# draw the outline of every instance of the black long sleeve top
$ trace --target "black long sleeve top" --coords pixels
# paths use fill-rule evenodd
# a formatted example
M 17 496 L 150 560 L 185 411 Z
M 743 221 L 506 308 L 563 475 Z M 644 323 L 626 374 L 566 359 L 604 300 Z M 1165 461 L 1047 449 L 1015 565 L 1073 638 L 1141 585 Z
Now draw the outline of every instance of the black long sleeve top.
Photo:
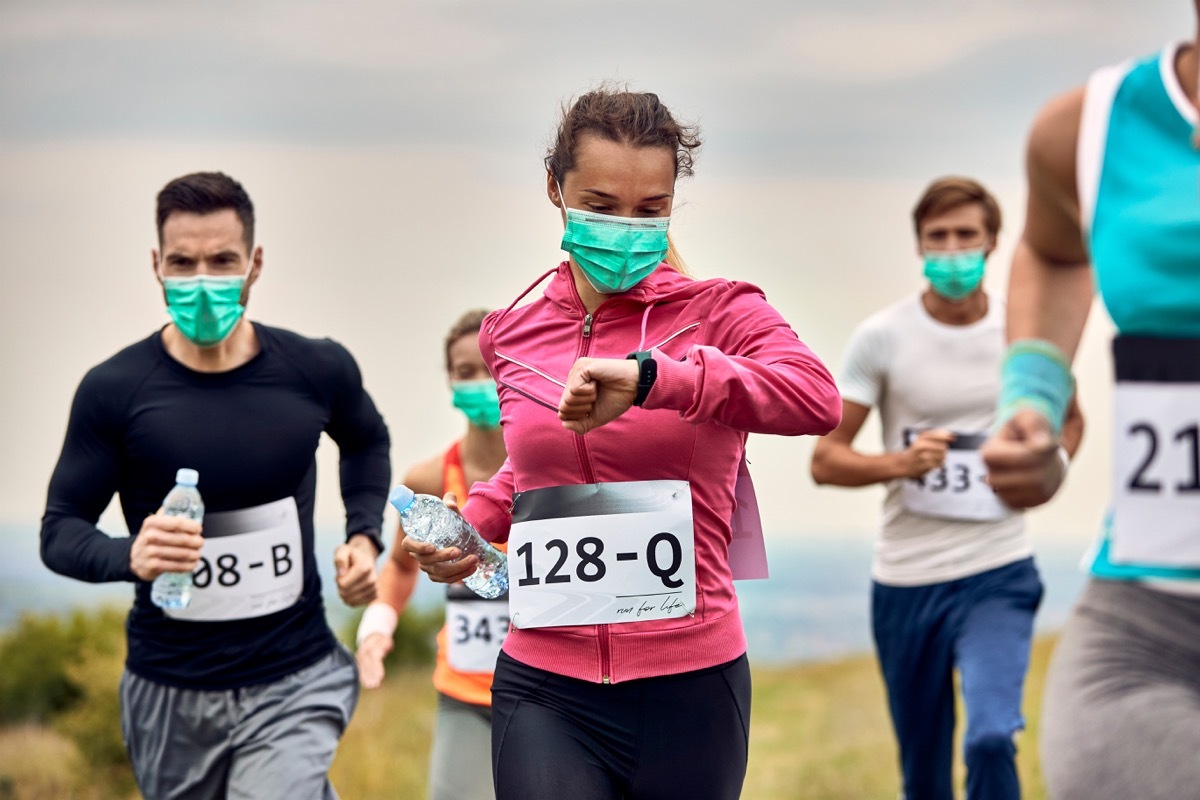
M 159 332 L 125 349 L 88 372 L 76 392 L 61 454 L 51 479 L 41 533 L 41 558 L 53 571 L 85 581 L 134 581 L 137 589 L 128 622 L 128 670 L 148 679 L 184 688 L 225 689 L 272 681 L 312 663 L 330 651 L 336 642 L 326 622 L 314 552 L 313 513 L 316 476 L 315 452 L 323 431 L 339 445 L 341 488 L 346 510 L 347 536 L 362 532 L 378 540 L 390 477 L 389 438 L 386 425 L 364 388 L 354 358 L 341 345 L 254 323 L 261 350 L 251 361 L 227 373 L 196 373 L 168 355 Z M 182 466 L 197 469 L 207 514 L 251 508 L 287 498 L 295 499 L 299 520 L 303 582 L 300 597 L 293 605 L 265 616 L 211 621 L 173 620 L 150 602 L 150 583 L 138 580 L 130 568 L 130 550 L 144 518 L 156 512 Z M 95 526 L 115 491 L 119 496 L 129 536 L 111 537 Z

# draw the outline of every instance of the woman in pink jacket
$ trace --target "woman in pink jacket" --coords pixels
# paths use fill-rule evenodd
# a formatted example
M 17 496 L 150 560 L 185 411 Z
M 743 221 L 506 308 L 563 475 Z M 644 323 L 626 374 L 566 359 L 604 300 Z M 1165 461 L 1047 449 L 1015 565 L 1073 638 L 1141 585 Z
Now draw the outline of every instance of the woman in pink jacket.
M 666 237 L 677 177 L 691 175 L 698 131 L 675 120 L 656 95 L 605 89 L 584 94 L 566 111 L 546 162 L 548 196 L 565 220 L 562 246 L 571 257 L 538 280 L 551 279 L 541 298 L 488 316 L 479 343 L 499 390 L 508 462 L 492 480 L 473 487 L 465 517 L 486 539 L 508 542 L 511 628 L 497 665 L 493 686 L 493 773 L 499 798 L 737 798 L 746 770 L 751 688 L 729 554 L 738 478 L 748 433 L 825 434 L 839 424 L 841 399 L 826 368 L 752 284 L 684 275 Z M 435 580 L 454 582 L 474 572 L 476 558 L 405 539 L 403 545 Z

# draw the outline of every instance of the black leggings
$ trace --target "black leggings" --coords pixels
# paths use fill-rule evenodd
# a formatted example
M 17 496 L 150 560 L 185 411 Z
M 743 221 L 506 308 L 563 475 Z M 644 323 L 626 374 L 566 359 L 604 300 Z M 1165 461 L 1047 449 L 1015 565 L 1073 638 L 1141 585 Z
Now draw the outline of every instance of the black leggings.
M 696 800 L 735 800 L 740 794 L 746 770 L 751 700 L 751 678 L 746 656 L 699 671 L 605 685 L 569 678 L 525 665 L 501 652 L 493 681 L 492 761 L 497 800 L 649 800 L 687 797 Z

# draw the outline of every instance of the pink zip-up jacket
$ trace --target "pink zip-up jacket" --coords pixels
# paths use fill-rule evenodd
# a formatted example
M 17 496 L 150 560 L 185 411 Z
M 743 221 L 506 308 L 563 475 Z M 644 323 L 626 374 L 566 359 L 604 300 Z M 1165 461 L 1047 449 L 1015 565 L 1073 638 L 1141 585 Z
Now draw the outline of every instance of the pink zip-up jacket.
M 488 483 L 475 483 L 464 511 L 467 520 L 490 541 L 508 540 L 514 492 L 564 485 L 667 479 L 689 481 L 692 492 L 696 566 L 696 610 L 693 617 L 615 624 L 511 630 L 502 648 L 509 656 L 534 667 L 586 681 L 609 683 L 692 671 L 734 660 L 745 652 L 746 644 L 728 558 L 736 478 L 748 432 L 793 435 L 828 433 L 840 423 L 841 399 L 830 373 L 753 284 L 722 280 L 693 280 L 664 264 L 629 291 L 609 297 L 592 315 L 585 312 L 566 262 L 562 262 L 542 297 L 527 305 L 488 316 L 480 331 L 480 348 L 498 387 L 508 461 Z M 579 357 L 624 358 L 633 351 L 654 349 L 658 377 L 644 404 L 582 437 L 563 428 L 556 412 L 569 370 Z

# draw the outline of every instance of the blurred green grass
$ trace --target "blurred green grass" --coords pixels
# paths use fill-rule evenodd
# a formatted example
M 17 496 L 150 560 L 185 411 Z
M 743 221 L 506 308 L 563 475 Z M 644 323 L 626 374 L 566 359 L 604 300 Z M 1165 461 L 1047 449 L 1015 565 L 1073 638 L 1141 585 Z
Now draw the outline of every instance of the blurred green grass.
M 747 800 L 892 800 L 899 795 L 899 775 L 881 679 L 872 656 L 862 656 L 828 663 L 755 668 L 750 759 L 743 797 Z M 362 693 L 356 713 L 342 741 L 330 775 L 344 800 L 423 797 L 435 702 L 429 666 L 404 666 L 392 669 L 382 687 Z M 57 725 L 21 723 L 0 728 L 0 800 L 128 798 L 126 775 L 101 775 L 76 743 L 81 738 L 61 722 Z M 1025 694 L 1028 729 L 1018 742 L 1018 761 L 1026 800 L 1045 800 L 1036 750 L 1040 704 L 1046 665 L 1054 640 L 1045 637 L 1036 642 Z M 116 682 L 113 655 L 104 660 L 104 682 L 111 682 L 111 701 L 104 714 L 115 715 Z M 961 760 L 956 766 L 960 797 L 963 778 Z M 88 680 L 90 693 L 97 694 L 96 681 Z

